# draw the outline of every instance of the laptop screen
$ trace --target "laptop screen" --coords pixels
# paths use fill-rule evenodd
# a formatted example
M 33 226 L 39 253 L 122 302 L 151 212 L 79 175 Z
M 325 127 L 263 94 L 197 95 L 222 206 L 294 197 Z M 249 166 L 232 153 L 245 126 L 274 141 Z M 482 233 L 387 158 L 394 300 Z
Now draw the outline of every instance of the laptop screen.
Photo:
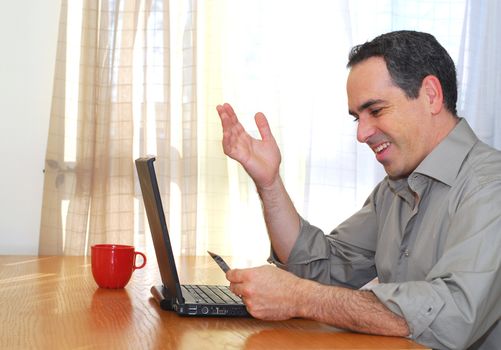
M 163 285 L 168 289 L 168 293 L 173 297 L 177 297 L 179 303 L 184 303 L 183 299 L 173 253 L 167 227 L 158 185 L 153 162 L 155 161 L 155 157 L 145 157 L 143 158 L 138 158 L 135 162 L 146 212 L 159 268 Z

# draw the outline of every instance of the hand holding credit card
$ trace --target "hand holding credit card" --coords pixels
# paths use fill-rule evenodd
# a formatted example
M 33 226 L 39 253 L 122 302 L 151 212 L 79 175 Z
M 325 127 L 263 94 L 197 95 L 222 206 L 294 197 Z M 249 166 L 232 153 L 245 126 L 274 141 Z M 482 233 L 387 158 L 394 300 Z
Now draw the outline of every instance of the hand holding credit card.
M 225 273 L 230 270 L 230 268 L 224 260 L 218 255 L 209 251 L 207 251 L 209 254 L 219 266 Z

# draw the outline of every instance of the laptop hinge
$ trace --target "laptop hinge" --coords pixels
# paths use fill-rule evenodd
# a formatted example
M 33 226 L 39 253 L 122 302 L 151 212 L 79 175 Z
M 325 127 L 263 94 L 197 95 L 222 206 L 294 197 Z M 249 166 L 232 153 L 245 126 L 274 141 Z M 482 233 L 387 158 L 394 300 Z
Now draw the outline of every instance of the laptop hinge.
M 157 286 L 152 286 L 150 290 L 154 298 L 159 304 L 162 309 L 167 310 L 173 310 L 175 301 L 176 298 L 170 295 L 167 288 L 161 285 Z

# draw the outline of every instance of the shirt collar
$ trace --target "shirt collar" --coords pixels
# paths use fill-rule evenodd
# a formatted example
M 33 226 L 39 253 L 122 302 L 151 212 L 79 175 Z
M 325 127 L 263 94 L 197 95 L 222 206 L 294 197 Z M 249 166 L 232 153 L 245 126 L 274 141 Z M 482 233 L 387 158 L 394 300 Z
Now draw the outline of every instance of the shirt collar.
M 464 160 L 471 149 L 478 140 L 477 137 L 465 119 L 461 118 L 459 122 L 444 140 L 435 147 L 432 151 L 420 164 L 413 173 L 419 173 L 431 177 L 448 185 L 451 186 L 456 178 L 462 165 Z

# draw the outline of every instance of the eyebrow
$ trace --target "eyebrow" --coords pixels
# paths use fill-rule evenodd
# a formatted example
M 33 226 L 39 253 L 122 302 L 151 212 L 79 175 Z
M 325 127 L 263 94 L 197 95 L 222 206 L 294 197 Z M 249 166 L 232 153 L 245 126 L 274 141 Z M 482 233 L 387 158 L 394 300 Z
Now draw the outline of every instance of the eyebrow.
M 379 99 L 371 99 L 369 100 L 368 100 L 362 104 L 357 108 L 357 113 L 351 110 L 348 111 L 349 114 L 353 116 L 358 116 L 358 112 L 359 113 L 375 104 L 381 103 L 385 102 L 385 100 Z

